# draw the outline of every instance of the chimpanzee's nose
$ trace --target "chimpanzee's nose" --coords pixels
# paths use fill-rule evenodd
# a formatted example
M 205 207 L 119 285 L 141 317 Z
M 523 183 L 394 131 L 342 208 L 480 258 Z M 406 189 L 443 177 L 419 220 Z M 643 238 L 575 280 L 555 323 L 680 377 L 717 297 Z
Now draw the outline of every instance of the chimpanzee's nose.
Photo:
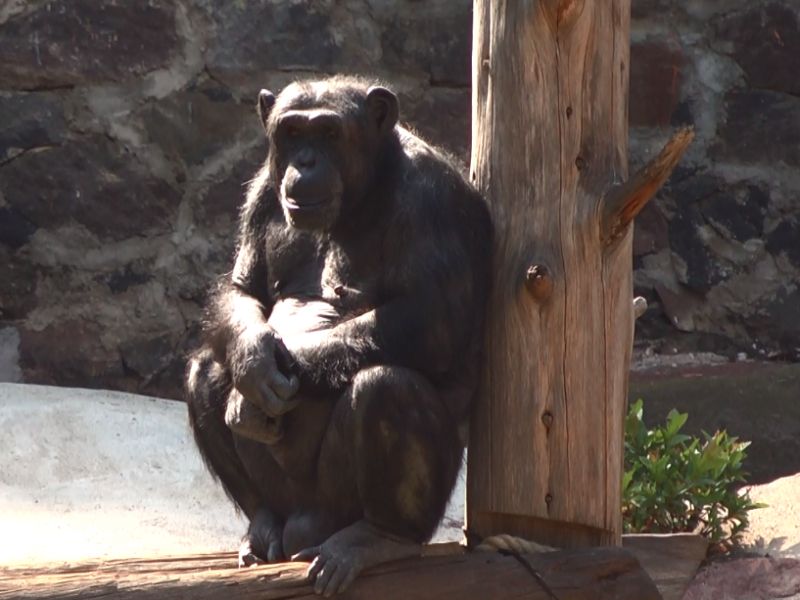
M 315 157 L 313 152 L 309 150 L 301 151 L 297 158 L 299 166 L 306 169 L 312 169 L 315 165 Z

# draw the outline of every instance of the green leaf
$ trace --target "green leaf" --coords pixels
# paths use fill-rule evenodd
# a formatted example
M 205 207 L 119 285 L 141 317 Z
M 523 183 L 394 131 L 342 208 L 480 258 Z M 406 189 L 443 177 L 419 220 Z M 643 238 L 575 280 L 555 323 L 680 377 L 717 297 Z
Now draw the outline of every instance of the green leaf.
M 691 436 L 686 435 L 682 434 L 677 434 L 671 437 L 670 446 L 674 447 L 679 445 L 684 444 L 692 439 Z
M 631 471 L 626 471 L 623 476 L 622 486 L 622 490 L 623 494 L 627 491 L 633 478 L 634 473 L 631 469 Z
M 670 438 L 677 433 L 684 425 L 688 418 L 688 413 L 680 414 L 673 409 L 669 414 L 667 418 L 667 433 Z

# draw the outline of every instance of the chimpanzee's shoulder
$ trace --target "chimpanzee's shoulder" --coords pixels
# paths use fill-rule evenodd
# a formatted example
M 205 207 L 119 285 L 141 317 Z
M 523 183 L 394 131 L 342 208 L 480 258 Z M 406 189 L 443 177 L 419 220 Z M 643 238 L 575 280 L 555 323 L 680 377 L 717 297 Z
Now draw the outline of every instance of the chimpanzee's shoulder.
M 486 228 L 490 226 L 491 220 L 486 200 L 469 181 L 465 165 L 454 155 L 442 148 L 426 141 L 416 134 L 404 128 L 398 127 L 398 134 L 403 152 L 403 170 L 398 199 L 403 209 L 418 218 L 434 219 L 443 227 L 452 226 L 456 227 L 470 225 Z

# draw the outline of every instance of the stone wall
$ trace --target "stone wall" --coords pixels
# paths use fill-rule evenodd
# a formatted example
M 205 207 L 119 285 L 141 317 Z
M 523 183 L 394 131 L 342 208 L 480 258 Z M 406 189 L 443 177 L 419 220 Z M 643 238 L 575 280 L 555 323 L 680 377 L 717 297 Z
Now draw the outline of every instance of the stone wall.
M 638 338 L 657 341 L 666 349 L 709 350 L 733 356 L 743 352 L 752 358 L 800 359 L 800 93 L 800 4 L 793 0 L 763 2 L 751 0 L 634 0 L 631 59 L 630 158 L 633 168 L 651 156 L 677 125 L 693 124 L 698 135 L 667 186 L 636 220 L 634 261 L 636 290 L 647 297 L 652 306 L 637 328 Z
M 229 268 L 237 206 L 266 149 L 252 107 L 259 87 L 278 90 L 293 78 L 318 72 L 376 73 L 400 93 L 403 119 L 425 136 L 468 158 L 470 136 L 472 0 L 149 0 L 14 0 L 0 4 L 0 380 L 121 389 L 179 398 L 184 351 L 195 342 L 205 288 L 213 276 Z M 649 312 L 639 321 L 638 337 L 656 345 L 797 358 L 800 345 L 800 224 L 800 10 L 792 0 L 767 3 L 742 0 L 633 0 L 630 156 L 632 169 L 654 154 L 679 124 L 694 123 L 698 136 L 674 178 L 636 223 L 635 263 L 637 291 L 650 299 Z

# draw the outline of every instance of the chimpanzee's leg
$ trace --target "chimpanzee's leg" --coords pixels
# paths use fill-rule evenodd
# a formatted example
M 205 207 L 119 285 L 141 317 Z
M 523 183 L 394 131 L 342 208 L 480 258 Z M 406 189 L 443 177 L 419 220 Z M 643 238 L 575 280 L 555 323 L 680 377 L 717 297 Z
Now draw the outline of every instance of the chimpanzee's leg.
M 190 359 L 187 369 L 186 388 L 189 420 L 196 444 L 206 466 L 214 478 L 219 481 L 228 496 L 244 513 L 250 521 L 248 531 L 242 540 L 239 553 L 240 565 L 245 565 L 264 560 L 273 561 L 282 559 L 282 523 L 269 508 L 248 474 L 237 452 L 234 435 L 225 422 L 225 413 L 232 386 L 230 375 L 225 368 L 214 360 L 211 350 L 202 350 Z
M 345 517 L 350 522 L 323 542 L 299 552 L 297 560 L 314 560 L 309 572 L 316 577 L 315 590 L 328 596 L 347 587 L 361 570 L 385 562 L 419 554 L 423 543 L 431 537 L 444 513 L 459 472 L 463 448 L 458 437 L 457 426 L 438 393 L 426 378 L 410 370 L 394 367 L 375 367 L 359 372 L 348 391 L 338 402 L 320 454 L 318 476 L 321 514 Z M 287 557 L 299 550 L 285 534 L 284 541 Z

